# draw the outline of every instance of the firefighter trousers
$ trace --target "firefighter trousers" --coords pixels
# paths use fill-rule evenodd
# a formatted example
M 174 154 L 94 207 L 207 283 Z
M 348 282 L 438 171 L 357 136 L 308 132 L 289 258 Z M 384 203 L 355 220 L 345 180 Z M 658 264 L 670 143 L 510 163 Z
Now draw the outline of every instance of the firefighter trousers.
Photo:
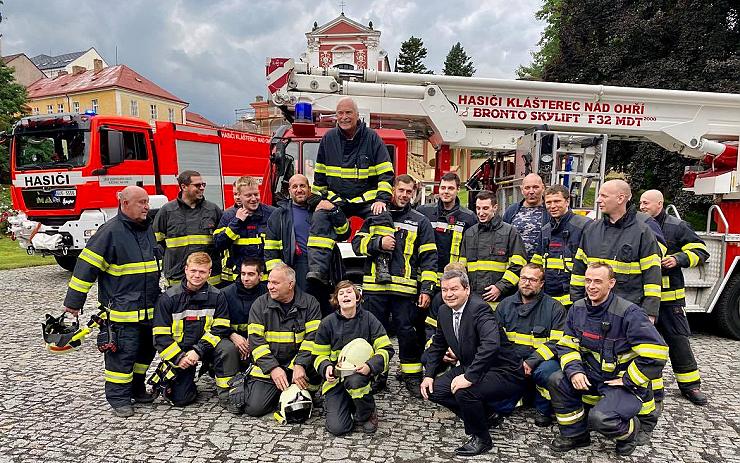
M 421 355 L 423 346 L 419 346 L 419 337 L 415 326 L 418 319 L 419 308 L 416 304 L 416 297 L 400 296 L 392 294 L 366 291 L 364 295 L 365 302 L 363 306 L 378 319 L 388 331 L 389 323 L 394 324 L 390 328 L 397 336 L 399 348 L 399 360 L 401 373 L 405 375 L 416 375 L 421 376 L 422 372 Z
M 324 407 L 326 415 L 326 429 L 334 435 L 339 436 L 351 432 L 355 422 L 364 423 L 370 418 L 376 407 L 370 384 L 372 377 L 356 373 L 345 378 L 339 383 L 324 393 Z
M 451 381 L 466 370 L 461 366 L 456 366 L 434 379 L 433 392 L 429 395 L 429 400 L 449 408 L 463 420 L 466 434 L 480 438 L 485 442 L 491 443 L 487 419 L 490 408 L 488 404 L 501 401 L 513 395 L 520 394 L 524 386 L 524 378 L 522 369 L 512 371 L 490 370 L 477 382 L 468 388 L 462 389 L 453 394 L 451 390 Z
M 249 360 L 242 360 L 238 350 L 234 343 L 229 338 L 222 338 L 215 348 L 212 361 L 214 377 L 219 400 L 223 401 L 228 400 L 229 390 L 230 389 L 229 382 L 238 372 L 247 370 L 249 364 Z
M 669 348 L 669 355 L 678 386 L 681 391 L 686 391 L 700 387 L 701 382 L 697 364 L 689 340 L 691 334 L 684 307 L 661 304 L 656 326 L 659 332 L 663 337 Z M 662 379 L 658 382 L 652 382 L 656 400 L 663 400 L 664 392 Z
M 143 321 L 135 323 L 112 323 L 111 331 L 115 333 L 117 348 L 115 352 L 106 351 L 104 355 L 105 371 L 105 392 L 108 403 L 115 408 L 131 404 L 132 399 L 146 393 L 145 381 L 147 369 L 154 357 L 153 336 L 150 321 Z
M 329 275 L 332 252 L 336 244 L 338 237 L 329 215 L 330 211 L 320 210 L 313 213 L 309 234 L 308 245 L 308 272 L 317 272 L 325 276 Z M 342 210 L 348 220 L 352 217 L 359 217 L 364 220 L 371 216 L 371 203 L 357 204 L 350 203 L 337 206 Z M 393 219 L 387 211 L 372 217 L 373 222 L 369 225 L 393 227 Z
M 550 376 L 560 370 L 560 366 L 558 360 L 549 360 L 540 363 L 529 378 L 525 382 L 525 386 L 521 393 L 515 394 L 503 401 L 494 404 L 494 409 L 499 413 L 504 414 L 508 414 L 512 413 L 518 402 L 523 398 L 529 399 L 539 413 L 545 416 L 551 416 L 553 412 L 549 392 L 547 388 L 548 381 Z
M 244 411 L 247 415 L 254 417 L 260 417 L 277 410 L 281 392 L 270 378 L 262 378 L 250 377 L 247 382 L 246 387 L 246 401 Z M 314 369 L 311 367 L 306 369 L 306 373 L 309 384 L 309 390 L 316 390 L 321 381 L 319 376 Z M 292 380 L 292 369 L 284 368 L 286 372 L 289 384 Z
M 620 386 L 610 386 L 601 381 L 594 378 L 588 378 L 592 386 L 586 391 L 575 390 L 571 382 L 563 372 L 559 370 L 550 377 L 548 388 L 552 399 L 552 404 L 561 434 L 565 437 L 574 437 L 582 435 L 592 430 L 600 433 L 608 438 L 619 439 L 626 439 L 632 435 L 642 412 L 655 408 L 655 403 L 649 389 L 645 390 L 645 397 L 641 398 L 626 387 Z

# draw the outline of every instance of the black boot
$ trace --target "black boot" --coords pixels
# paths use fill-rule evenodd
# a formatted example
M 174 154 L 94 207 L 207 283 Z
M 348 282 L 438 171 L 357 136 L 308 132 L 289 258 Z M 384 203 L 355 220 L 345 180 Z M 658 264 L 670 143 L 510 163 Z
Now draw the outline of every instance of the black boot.
M 377 284 L 387 284 L 392 282 L 392 278 L 390 272 L 390 255 L 387 253 L 380 253 L 376 258 L 376 280 L 375 278 Z
M 615 449 L 618 456 L 627 456 L 632 454 L 638 445 L 637 437 L 640 432 L 640 420 L 636 417 L 632 419 L 633 425 L 633 430 L 625 439 L 616 441 L 616 445 Z
M 560 452 L 566 452 L 579 447 L 585 447 L 591 444 L 590 434 L 587 432 L 581 435 L 572 437 L 567 437 L 559 435 L 552 440 L 549 446 L 553 451 Z
M 404 374 L 404 383 L 406 388 L 413 398 L 422 399 L 420 385 L 421 387 L 422 380 L 421 375 L 413 374 Z
M 682 390 L 680 394 L 686 398 L 694 404 L 700 406 L 706 405 L 708 403 L 708 399 L 706 395 L 701 391 L 699 387 L 690 389 Z

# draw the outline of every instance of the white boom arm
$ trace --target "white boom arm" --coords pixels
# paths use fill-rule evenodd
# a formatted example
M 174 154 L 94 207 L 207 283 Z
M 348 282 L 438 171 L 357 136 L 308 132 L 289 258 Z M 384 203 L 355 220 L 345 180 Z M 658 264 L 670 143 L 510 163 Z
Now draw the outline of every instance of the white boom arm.
M 300 101 L 310 102 L 317 113 L 333 113 L 340 98 L 351 95 L 362 112 L 367 112 L 384 126 L 431 131 L 433 143 L 470 147 L 511 147 L 521 130 L 547 124 L 550 130 L 607 133 L 611 139 L 648 139 L 667 149 L 689 157 L 700 158 L 707 152 L 721 151 L 722 146 L 717 142 L 740 139 L 740 94 L 715 93 L 482 78 L 399 73 L 366 70 L 349 71 L 332 68 L 311 68 L 305 63 L 296 63 L 291 59 L 268 59 L 268 84 L 274 104 L 291 106 Z

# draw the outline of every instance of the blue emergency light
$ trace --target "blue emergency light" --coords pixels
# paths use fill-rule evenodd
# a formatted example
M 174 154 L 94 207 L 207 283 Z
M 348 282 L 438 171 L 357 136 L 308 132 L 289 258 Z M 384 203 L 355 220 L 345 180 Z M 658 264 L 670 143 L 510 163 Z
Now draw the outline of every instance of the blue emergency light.
M 95 116 L 96 114 L 95 110 L 89 109 L 88 109 L 84 111 L 84 115 L 91 116 Z
M 311 103 L 305 102 L 300 102 L 295 104 L 295 122 L 309 123 L 313 123 L 312 114 L 312 107 Z

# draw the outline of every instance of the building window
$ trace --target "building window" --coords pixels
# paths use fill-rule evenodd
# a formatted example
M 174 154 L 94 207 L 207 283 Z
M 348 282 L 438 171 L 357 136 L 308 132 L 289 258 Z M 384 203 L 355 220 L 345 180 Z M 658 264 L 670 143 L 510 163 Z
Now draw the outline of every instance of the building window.
M 52 114 L 53 112 L 53 105 L 49 104 L 51 105 L 47 105 L 47 114 Z
M 138 101 L 134 100 L 131 100 L 130 105 L 130 115 L 136 117 L 138 117 L 139 113 L 138 112 Z
M 150 107 L 150 115 L 152 120 L 157 120 L 158 115 L 157 111 L 157 107 L 155 104 L 151 104 Z
M 91 102 L 91 108 L 93 112 L 97 114 L 98 112 L 99 105 L 98 104 L 98 99 L 92 99 Z
M 33 110 L 33 114 L 35 115 L 39 115 L 39 109 L 38 107 L 34 107 Z
M 80 112 L 80 104 L 78 101 L 74 101 L 73 104 L 73 112 L 78 113 Z
M 168 121 L 171 122 L 175 122 L 175 111 L 173 108 L 169 108 L 168 111 Z
M 58 104 L 57 111 L 59 113 L 63 113 L 64 111 L 64 104 Z

